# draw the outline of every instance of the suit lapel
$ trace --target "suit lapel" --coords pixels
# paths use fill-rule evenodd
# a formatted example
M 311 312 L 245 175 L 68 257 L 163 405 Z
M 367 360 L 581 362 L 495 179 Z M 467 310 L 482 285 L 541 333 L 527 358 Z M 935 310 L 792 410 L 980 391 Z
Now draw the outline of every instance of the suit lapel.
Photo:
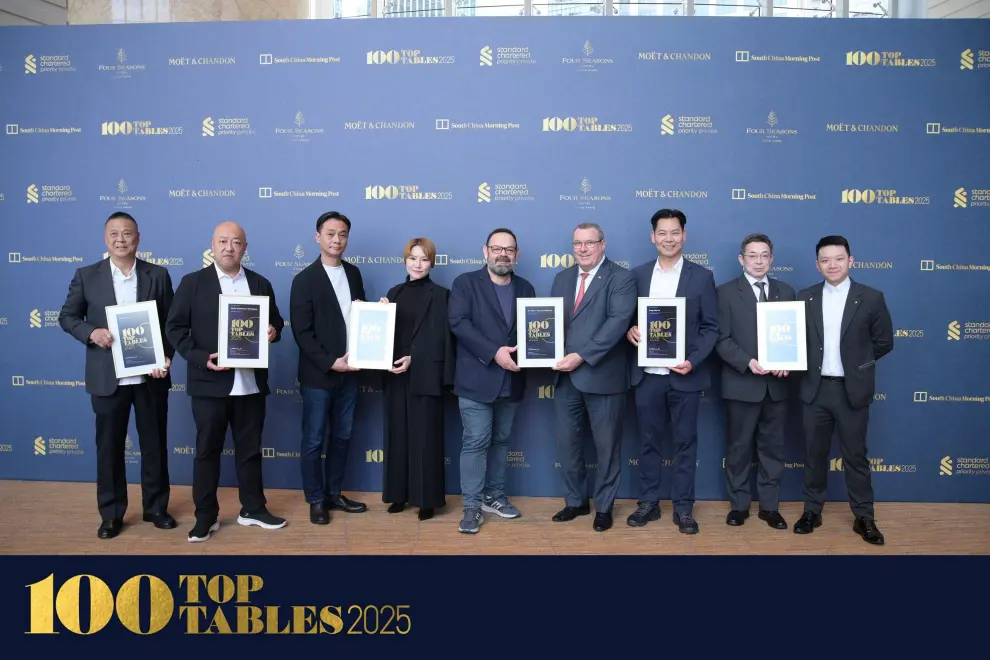
M 117 305 L 115 289 L 113 279 L 113 274 L 109 257 L 100 264 L 99 271 L 99 280 L 105 288 L 105 295 L 109 305 Z
M 333 285 L 323 265 L 320 257 L 317 258 L 313 265 L 314 271 L 314 276 L 318 282 L 317 287 L 328 297 L 331 306 L 336 312 L 339 319 L 343 320 L 343 314 Z M 348 277 L 349 287 L 352 278 Z
M 772 302 L 779 302 L 780 291 L 779 287 L 776 281 L 768 277 L 769 287 L 769 300 Z
M 564 279 L 565 286 L 564 295 L 564 310 L 567 323 L 571 321 L 575 315 L 573 310 L 576 297 L 576 281 L 580 266 L 575 265 L 564 271 L 567 275 Z
M 744 274 L 739 277 L 737 281 L 739 294 L 744 305 L 745 309 L 751 309 L 755 312 L 756 306 L 758 301 L 754 293 L 753 288 L 749 281 Z
M 146 265 L 141 262 L 136 262 L 135 268 L 137 272 L 137 302 L 147 301 L 151 299 L 151 281 L 150 270 Z
M 689 262 L 684 258 L 681 265 L 681 271 L 678 280 L 678 285 L 675 292 L 675 297 L 685 297 L 688 286 L 691 278 L 692 269 Z
M 430 309 L 433 302 L 435 291 L 435 287 L 431 283 L 426 284 L 428 292 L 428 299 L 426 304 L 421 309 L 417 310 L 417 315 L 412 335 L 415 338 L 420 328 Z
M 479 274 L 480 284 L 483 297 L 495 311 L 498 317 L 501 318 L 508 328 L 509 322 L 504 317 L 501 306 L 496 295 L 494 286 L 496 286 L 487 273 L 487 266 L 485 270 Z
M 843 312 L 840 335 L 840 339 L 844 335 L 860 306 L 861 296 L 859 289 L 855 282 L 850 281 L 850 289 L 847 296 Z
M 817 285 L 810 299 L 811 314 L 818 336 L 824 344 L 823 317 L 823 307 L 822 303 L 823 285 Z
M 585 282 L 585 293 L 578 308 L 574 313 L 574 317 L 580 314 L 583 310 L 587 308 L 593 298 L 605 286 L 605 281 L 611 274 L 610 262 L 605 258 L 601 265 L 593 278 L 588 278 Z

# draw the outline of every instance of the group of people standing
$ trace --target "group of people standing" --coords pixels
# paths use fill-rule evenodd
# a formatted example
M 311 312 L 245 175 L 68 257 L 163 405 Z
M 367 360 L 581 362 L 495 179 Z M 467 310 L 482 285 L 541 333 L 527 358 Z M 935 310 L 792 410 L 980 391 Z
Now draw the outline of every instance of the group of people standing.
M 738 259 L 744 273 L 716 288 L 712 271 L 683 257 L 687 218 L 679 209 L 661 209 L 649 221 L 657 258 L 630 270 L 607 258 L 604 230 L 593 222 L 577 225 L 571 238 L 575 264 L 557 273 L 549 295 L 564 299 L 565 351 L 553 371 L 556 446 L 565 505 L 551 520 L 563 523 L 591 513 L 584 452 L 586 438 L 595 444 L 598 467 L 592 487 L 595 531 L 609 530 L 619 482 L 621 441 L 630 391 L 635 405 L 640 441 L 638 501 L 626 524 L 639 527 L 660 519 L 661 441 L 669 422 L 674 444 L 670 488 L 674 524 L 685 534 L 700 531 L 693 514 L 700 398 L 713 382 L 713 352 L 721 358 L 721 391 L 727 413 L 726 483 L 730 498 L 729 525 L 743 525 L 750 515 L 751 463 L 758 459 L 759 518 L 775 529 L 788 528 L 778 509 L 787 410 L 795 385 L 802 404 L 805 436 L 804 512 L 793 531 L 808 534 L 821 525 L 832 434 L 838 430 L 855 532 L 872 544 L 885 542 L 876 526 L 866 438 L 876 361 L 893 349 L 893 330 L 883 293 L 848 278 L 853 259 L 843 236 L 825 236 L 816 245 L 816 265 L 824 280 L 799 292 L 769 275 L 774 249 L 770 237 L 754 233 L 742 240 Z M 139 231 L 132 216 L 117 212 L 106 221 L 105 236 L 110 258 L 77 270 L 59 319 L 63 328 L 87 346 L 86 383 L 96 417 L 97 487 L 101 539 L 119 535 L 127 500 L 123 453 L 130 408 L 134 407 L 141 448 L 144 520 L 169 530 L 177 525 L 167 511 L 169 490 L 166 424 L 170 360 L 177 351 L 188 364 L 187 388 L 197 431 L 193 493 L 196 521 L 188 540 L 203 541 L 219 528 L 218 486 L 221 454 L 228 427 L 233 437 L 241 509 L 237 522 L 273 530 L 287 523 L 267 510 L 262 483 L 261 440 L 268 389 L 266 369 L 227 369 L 216 366 L 219 293 L 245 293 L 270 296 L 269 342 L 280 341 L 284 325 L 269 280 L 240 265 L 248 244 L 242 227 L 222 222 L 213 234 L 214 265 L 183 277 L 174 295 L 167 269 L 136 259 Z M 527 380 L 516 359 L 516 299 L 536 297 L 534 286 L 515 271 L 521 253 L 513 230 L 497 227 L 484 240 L 485 267 L 456 276 L 449 289 L 431 280 L 437 246 L 427 238 L 411 238 L 403 248 L 407 277 L 378 300 L 396 304 L 394 362 L 384 378 L 384 473 L 382 498 L 392 515 L 414 506 L 423 521 L 445 506 L 444 396 L 456 395 L 463 431 L 459 462 L 463 511 L 458 531 L 477 534 L 487 513 L 508 519 L 522 516 L 506 492 L 507 449 Z M 329 524 L 332 510 L 360 514 L 367 506 L 343 496 L 342 485 L 358 392 L 357 369 L 348 363 L 347 338 L 351 302 L 367 300 L 360 270 L 344 259 L 352 221 L 336 211 L 318 217 L 315 238 L 322 254 L 292 280 L 289 324 L 299 352 L 298 377 L 303 406 L 301 437 L 302 488 L 313 524 Z M 166 369 L 133 379 L 115 378 L 104 309 L 107 305 L 156 299 L 167 355 Z M 767 372 L 757 363 L 757 303 L 786 300 L 807 302 L 807 372 Z M 637 366 L 636 349 L 641 337 L 635 314 L 639 297 L 686 299 L 685 362 L 669 368 Z

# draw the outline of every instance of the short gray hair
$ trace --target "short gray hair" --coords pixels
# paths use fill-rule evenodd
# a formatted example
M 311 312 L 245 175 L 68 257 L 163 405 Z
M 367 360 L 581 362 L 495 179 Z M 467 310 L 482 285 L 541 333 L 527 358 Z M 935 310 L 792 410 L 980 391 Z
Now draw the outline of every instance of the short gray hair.
M 574 231 L 588 229 L 592 229 L 597 230 L 598 236 L 598 241 L 603 241 L 605 238 L 604 232 L 601 226 L 595 223 L 590 223 L 589 222 L 578 224 Z

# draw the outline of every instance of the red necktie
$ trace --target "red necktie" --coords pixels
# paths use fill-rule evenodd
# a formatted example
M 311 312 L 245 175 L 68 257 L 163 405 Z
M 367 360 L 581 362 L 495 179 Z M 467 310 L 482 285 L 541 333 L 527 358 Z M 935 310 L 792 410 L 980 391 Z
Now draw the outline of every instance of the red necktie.
M 580 288 L 574 307 L 574 312 L 576 312 L 582 300 L 585 293 L 585 281 L 589 274 L 589 273 L 580 272 L 581 280 Z

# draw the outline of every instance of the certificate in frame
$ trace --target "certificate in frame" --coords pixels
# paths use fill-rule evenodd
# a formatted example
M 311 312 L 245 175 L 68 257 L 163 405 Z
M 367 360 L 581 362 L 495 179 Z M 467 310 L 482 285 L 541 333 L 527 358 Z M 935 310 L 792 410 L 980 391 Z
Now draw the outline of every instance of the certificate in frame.
M 806 305 L 804 301 L 785 301 L 783 302 L 761 302 L 757 304 L 758 361 L 763 370 L 807 371 L 806 316 Z
M 668 367 L 676 366 L 684 362 L 686 358 L 685 328 L 686 324 L 686 299 L 682 297 L 662 298 L 639 297 L 637 321 L 640 332 L 640 340 L 637 349 L 637 364 L 641 367 Z
M 564 356 L 564 301 L 562 297 L 517 298 L 516 310 L 517 340 L 516 362 L 519 367 L 554 367 Z
M 360 369 L 377 370 L 388 370 L 394 367 L 393 361 L 396 314 L 396 303 L 352 301 L 350 311 L 347 347 L 349 365 Z
M 217 366 L 232 368 L 258 368 L 267 369 L 269 365 L 269 347 L 268 336 L 270 300 L 268 296 L 262 296 L 231 294 L 219 294 L 218 350 Z
M 165 353 L 156 301 L 145 301 L 130 304 L 114 305 L 105 307 L 108 329 L 113 339 L 111 346 L 116 377 L 123 378 L 146 375 L 157 369 L 165 370 Z

